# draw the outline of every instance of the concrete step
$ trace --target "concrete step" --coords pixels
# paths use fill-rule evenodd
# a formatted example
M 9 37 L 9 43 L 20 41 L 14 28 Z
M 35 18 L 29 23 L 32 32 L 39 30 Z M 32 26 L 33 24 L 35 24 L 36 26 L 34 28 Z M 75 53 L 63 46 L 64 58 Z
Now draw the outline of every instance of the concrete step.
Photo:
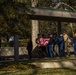
M 76 67 L 76 60 L 75 62 L 73 61 L 57 61 L 53 62 L 46 62 L 34 63 L 29 63 L 37 67 L 42 68 L 72 68 Z
M 76 57 L 64 58 L 66 57 L 62 58 L 56 58 L 52 59 L 54 58 L 49 59 L 51 58 L 46 58 L 39 60 L 38 60 L 34 62 L 28 63 L 31 64 L 39 68 L 76 68 Z

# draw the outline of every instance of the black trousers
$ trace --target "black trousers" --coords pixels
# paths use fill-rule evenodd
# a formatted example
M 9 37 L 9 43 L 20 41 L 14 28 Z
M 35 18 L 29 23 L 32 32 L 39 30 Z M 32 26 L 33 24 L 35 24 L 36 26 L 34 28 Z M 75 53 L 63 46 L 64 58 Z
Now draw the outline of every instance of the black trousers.
M 33 58 L 32 57 L 32 54 L 30 50 L 28 50 L 29 59 Z
M 47 55 L 46 47 L 44 46 L 39 47 L 41 48 L 42 57 L 45 57 L 43 56 Z

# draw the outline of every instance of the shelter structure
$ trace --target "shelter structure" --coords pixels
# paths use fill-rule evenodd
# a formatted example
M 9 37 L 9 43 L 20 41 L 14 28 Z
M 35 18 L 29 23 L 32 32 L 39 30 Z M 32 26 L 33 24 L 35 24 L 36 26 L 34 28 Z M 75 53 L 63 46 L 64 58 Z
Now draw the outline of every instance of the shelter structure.
M 75 23 L 76 21 L 76 13 L 75 9 L 74 9 L 70 6 L 62 2 L 61 2 L 59 3 L 53 8 L 48 7 L 44 8 L 33 7 L 29 7 L 30 11 L 33 11 L 31 12 L 27 12 L 28 15 L 30 19 L 35 20 L 43 20 L 56 21 L 58 24 L 58 36 L 61 31 L 61 22 L 71 22 Z M 58 9 L 62 4 L 63 9 Z M 68 8 L 63 8 L 66 7 Z M 69 9 L 70 9 L 70 10 L 69 11 Z
M 31 20 L 49 20 L 49 21 L 56 21 L 58 23 L 58 36 L 61 31 L 61 22 L 73 22 L 73 23 L 76 23 L 76 11 L 70 6 L 62 2 L 58 3 L 55 7 L 51 8 L 50 7 L 46 7 L 46 8 L 30 7 L 28 8 L 30 10 L 29 12 L 27 11 L 27 13 L 29 17 Z M 19 52 L 18 51 L 20 50 L 18 49 L 18 36 L 17 35 L 15 36 L 15 46 L 14 46 L 14 52 L 16 53 L 14 54 L 15 55 L 15 60 L 18 60 L 19 59 L 19 56 L 18 55 Z M 37 29 L 34 28 L 38 28 L 38 27 L 34 27 L 33 29 L 35 29 L 35 31 L 33 32 L 33 34 L 34 34 L 32 38 L 34 37 L 34 40 L 31 41 L 35 41 L 36 36 L 34 36 L 35 35 L 34 32 L 37 32 Z M 59 9 L 59 7 L 62 7 L 63 9 Z M 67 10 L 68 8 L 72 10 Z M 37 23 L 36 21 L 35 23 Z M 33 22 L 34 25 L 34 22 Z M 38 26 L 36 25 L 36 26 Z M 67 8 L 66 8 L 67 7 Z M 30 11 L 31 11 L 31 12 Z

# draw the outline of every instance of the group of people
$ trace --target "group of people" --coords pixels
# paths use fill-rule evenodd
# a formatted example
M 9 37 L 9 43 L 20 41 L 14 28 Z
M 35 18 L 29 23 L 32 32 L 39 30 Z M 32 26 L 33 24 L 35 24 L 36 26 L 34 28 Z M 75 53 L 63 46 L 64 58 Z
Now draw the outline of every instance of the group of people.
M 40 48 L 42 55 L 43 57 L 44 55 L 44 53 L 52 58 L 55 57 L 59 56 L 60 57 L 65 57 L 67 52 L 68 57 L 69 55 L 70 57 L 70 48 L 73 47 L 74 47 L 74 55 L 76 55 L 76 33 L 75 31 L 73 38 L 72 39 L 65 33 L 60 33 L 58 37 L 57 36 L 56 34 L 48 34 L 46 38 L 44 35 L 42 35 L 38 34 L 38 39 L 37 37 L 36 42 L 39 50 Z M 57 47 L 56 48 L 56 46 L 57 46 Z M 66 52 L 65 51 L 66 49 Z M 39 52 L 39 54 L 40 54 L 40 53 Z
M 59 56 L 60 57 L 65 57 L 66 56 L 65 49 L 67 52 L 68 56 L 70 56 L 70 49 L 69 51 L 70 47 L 74 47 L 74 55 L 76 55 L 76 33 L 75 31 L 73 38 L 72 36 L 72 40 L 66 33 L 60 33 L 58 37 L 57 36 L 56 34 L 48 34 L 47 36 L 39 34 L 38 33 L 38 38 L 36 40 L 37 47 L 39 51 L 39 56 L 41 54 L 43 58 L 45 55 L 50 57 L 51 58 Z M 32 40 L 29 40 L 27 47 L 29 56 L 30 60 L 31 58 L 31 53 L 33 45 L 32 44 Z M 29 46 L 29 44 L 30 44 L 30 45 Z M 56 48 L 56 46 L 57 46 L 57 47 Z

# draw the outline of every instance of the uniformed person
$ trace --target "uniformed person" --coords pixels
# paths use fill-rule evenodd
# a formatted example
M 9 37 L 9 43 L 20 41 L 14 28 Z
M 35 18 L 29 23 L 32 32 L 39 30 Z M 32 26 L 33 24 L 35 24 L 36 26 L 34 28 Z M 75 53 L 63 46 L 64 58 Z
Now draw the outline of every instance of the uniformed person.
M 55 57 L 54 56 L 53 47 L 53 36 L 54 35 L 50 34 L 50 38 L 49 45 L 49 53 L 51 58 Z
M 60 35 L 57 40 L 59 48 L 59 56 L 61 57 L 65 56 L 64 49 L 64 41 L 63 34 L 61 32 Z

